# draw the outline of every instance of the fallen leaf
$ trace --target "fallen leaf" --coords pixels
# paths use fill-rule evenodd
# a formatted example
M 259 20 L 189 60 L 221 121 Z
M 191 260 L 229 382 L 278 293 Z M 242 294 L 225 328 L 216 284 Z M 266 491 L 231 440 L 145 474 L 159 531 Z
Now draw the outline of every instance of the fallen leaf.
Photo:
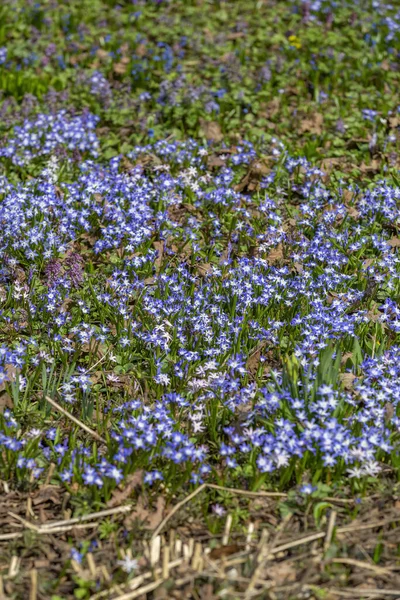
M 238 184 L 234 185 L 234 191 L 241 192 L 246 189 L 251 192 L 256 190 L 259 186 L 260 181 L 262 177 L 270 173 L 271 167 L 264 161 L 269 161 L 270 157 L 265 157 L 262 162 L 260 159 L 252 163 L 249 167 L 248 171 Z
M 216 155 L 212 155 L 208 157 L 207 163 L 208 167 L 212 168 L 219 167 L 224 167 L 226 163 L 225 162 L 222 158 Z
M 212 549 L 208 556 L 210 559 L 215 560 L 235 554 L 243 550 L 243 546 L 236 544 L 232 544 L 230 545 L 226 545 L 217 547 Z
M 389 125 L 391 129 L 395 129 L 400 126 L 400 117 L 396 115 L 397 116 L 391 117 L 389 119 Z
M 386 424 L 390 423 L 392 419 L 395 414 L 395 409 L 393 404 L 389 402 L 388 401 L 385 405 L 385 413 L 384 417 Z
M 13 409 L 13 401 L 11 397 L 6 390 L 6 382 L 0 383 L 0 414 L 2 414 L 6 408 Z M 15 366 L 11 364 L 6 364 L 5 367 L 6 376 L 8 381 L 14 381 L 16 377 L 17 370 Z
M 261 353 L 266 343 L 262 343 L 249 357 L 246 363 L 246 367 L 250 374 L 253 376 L 256 374 L 259 366 Z
M 111 499 L 107 502 L 107 507 L 112 508 L 120 505 L 128 499 L 131 494 L 138 485 L 142 483 L 142 478 L 143 470 L 139 469 L 127 477 L 125 481 L 126 481 L 124 488 L 121 491 L 118 487 L 113 493 Z
M 360 166 L 360 170 L 362 174 L 363 173 L 373 175 L 377 173 L 381 170 L 381 164 L 378 159 L 373 159 L 370 164 L 368 164 L 363 161 Z
M 286 561 L 282 562 L 273 564 L 268 567 L 266 572 L 267 576 L 271 579 L 276 583 L 280 585 L 286 583 L 296 581 L 298 572 L 295 565 L 293 563 Z
M 139 57 L 144 57 L 146 53 L 146 48 L 145 44 L 142 43 L 138 45 L 135 51 L 136 55 L 141 56 Z
M 369 140 L 364 138 L 355 138 L 348 140 L 346 143 L 346 149 L 349 150 L 359 149 L 362 145 L 370 143 L 369 142 Z
M 246 36 L 247 35 L 243 32 L 234 32 L 227 35 L 227 37 L 228 40 L 233 40 L 242 38 Z
M 164 247 L 164 242 L 162 241 L 156 241 L 154 242 L 153 243 L 153 247 L 157 250 L 158 254 L 157 258 L 156 258 L 154 263 L 156 271 L 156 273 L 159 273 L 163 259 Z
M 34 565 L 36 569 L 40 568 L 42 569 L 49 568 L 51 564 L 49 560 L 47 559 L 38 559 L 34 561 Z
M 360 212 L 354 207 L 348 207 L 347 210 L 349 216 L 355 219 L 356 219 L 360 216 Z
M 97 57 L 103 60 L 107 59 L 109 56 L 109 52 L 103 49 L 99 48 L 96 52 Z
M 200 121 L 202 131 L 207 140 L 212 140 L 216 142 L 220 142 L 223 138 L 223 134 L 220 125 L 216 122 L 211 122 L 202 120 Z
M 368 319 L 373 322 L 376 323 L 380 318 L 382 316 L 380 312 L 379 312 L 376 307 L 374 310 L 369 310 L 367 314 Z
M 304 268 L 302 264 L 297 262 L 295 262 L 293 266 L 294 266 L 295 271 L 299 274 L 301 274 L 303 272 Z
M 113 69 L 115 73 L 120 74 L 125 74 L 127 70 L 127 66 L 124 62 L 120 61 L 120 62 L 114 64 Z
M 344 189 L 342 193 L 343 198 L 346 203 L 350 203 L 353 201 L 355 194 L 355 192 L 351 190 L 347 189 Z
M 280 243 L 277 247 L 272 250 L 271 251 L 266 258 L 270 264 L 273 264 L 283 259 L 283 247 Z
M 205 276 L 208 274 L 212 273 L 213 269 L 213 268 L 212 264 L 208 263 L 199 263 L 196 268 L 200 276 Z
M 392 237 L 387 243 L 393 248 L 400 247 L 400 238 L 396 237 Z
M 60 491 L 60 487 L 55 485 L 44 485 L 33 495 L 32 500 L 33 505 L 36 506 L 43 504 L 50 501 L 54 504 L 61 504 Z
M 342 384 L 345 389 L 352 389 L 353 387 L 354 381 L 357 377 L 357 376 L 350 372 L 349 373 L 345 373 L 339 374 L 339 378 Z
M 362 264 L 364 268 L 367 268 L 372 265 L 375 261 L 375 259 L 373 258 L 367 258 L 369 259 L 365 259 Z
M 353 357 L 353 353 L 351 352 L 345 352 L 341 358 L 341 364 L 345 364 L 346 363 L 348 359 L 352 359 Z
M 163 518 L 163 514 L 165 506 L 165 500 L 163 496 L 157 497 L 156 510 L 152 512 L 143 505 L 144 501 L 142 497 L 139 498 L 135 509 L 124 521 L 125 527 L 131 527 L 133 523 L 137 520 L 144 522 L 146 528 L 151 529 L 155 529 L 161 522 Z
M 0 393 L 0 414 L 2 414 L 3 413 L 5 409 L 12 409 L 13 407 L 13 401 L 11 397 L 7 392 L 2 392 L 4 393 Z
M 301 134 L 307 132 L 317 134 L 321 134 L 323 130 L 323 121 L 324 121 L 322 113 L 314 113 L 311 117 L 303 120 L 300 124 L 299 130 Z

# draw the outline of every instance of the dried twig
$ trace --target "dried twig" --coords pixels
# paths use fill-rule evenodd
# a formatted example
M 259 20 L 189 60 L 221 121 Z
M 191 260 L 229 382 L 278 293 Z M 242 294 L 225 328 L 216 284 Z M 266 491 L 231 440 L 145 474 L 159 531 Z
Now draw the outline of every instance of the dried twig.
M 327 531 L 325 540 L 324 545 L 324 552 L 325 552 L 329 549 L 332 539 L 334 529 L 336 521 L 337 513 L 336 511 L 331 511 L 329 519 Z
M 245 593 L 245 598 L 251 597 L 254 588 L 258 582 L 260 576 L 269 560 L 275 547 L 287 525 L 292 518 L 292 514 L 290 513 L 284 518 L 283 522 L 279 526 L 276 534 L 271 544 L 268 547 L 267 539 L 262 540 L 260 544 L 259 550 L 256 556 L 256 565 L 252 574 Z
M 299 538 L 281 545 L 282 546 L 277 546 L 271 550 L 270 554 L 276 554 L 290 549 L 300 545 L 312 542 L 325 537 L 327 533 L 323 532 L 319 532 L 317 533 Z
M 30 529 L 36 532 L 39 530 L 39 526 L 35 525 L 36 524 L 31 523 L 19 515 L 10 511 L 9 510 L 8 515 L 24 524 L 26 528 Z
M 152 591 L 161 586 L 164 581 L 165 580 L 161 579 L 160 580 L 150 583 L 136 590 L 126 593 L 115 598 L 115 600 L 133 600 L 138 597 L 148 593 Z
M 329 588 L 319 588 L 332 594 L 344 597 L 353 599 L 358 597 L 365 598 L 369 596 L 374 596 L 381 597 L 390 596 L 390 597 L 394 596 L 398 598 L 400 595 L 400 590 L 390 589 L 384 590 L 386 589 L 370 588 L 372 589 L 366 588 L 358 590 L 354 588 Z M 312 589 L 312 586 L 306 586 L 306 589 Z
M 168 514 L 154 531 L 151 537 L 153 539 L 158 536 L 161 531 L 169 520 L 171 519 L 174 514 L 180 510 L 180 508 L 200 493 L 200 492 L 208 487 L 207 484 L 202 484 L 195 490 L 180 502 L 175 505 Z
M 154 576 L 158 576 L 162 575 L 162 568 L 157 568 L 151 571 L 148 571 L 132 579 L 128 582 L 128 586 L 131 591 L 136 589 L 145 581 L 150 578 Z M 95 594 L 91 596 L 91 600 L 99 600 L 106 597 L 109 598 L 110 594 L 120 590 L 120 586 L 112 586 L 114 587 L 102 591 Z M 169 562 L 168 567 L 168 571 L 178 566 L 183 563 L 183 558 L 179 558 Z M 167 568 L 164 564 L 163 568 Z
M 12 533 L 2 534 L 0 536 L 0 541 L 4 541 L 14 539 L 16 539 L 23 536 L 23 533 L 21 532 L 14 532 L 16 533 Z
M 55 401 L 47 395 L 45 398 L 47 402 L 53 406 L 57 410 L 76 424 L 82 429 L 91 435 L 93 438 L 102 443 L 105 444 L 107 443 L 105 439 L 101 437 L 98 433 L 91 429 L 86 425 L 78 419 L 72 415 Z
M 237 495 L 241 495 L 249 497 L 282 498 L 287 498 L 287 494 L 279 492 L 269 492 L 261 491 L 257 492 L 227 487 L 222 486 L 214 484 L 202 484 L 211 489 L 215 489 L 223 491 L 232 493 Z
M 359 525 L 354 525 L 342 527 L 337 529 L 337 533 L 348 533 L 365 530 L 373 528 L 377 528 L 387 524 L 389 524 L 400 521 L 400 514 L 399 516 L 390 518 L 375 522 Z
M 180 502 L 176 504 L 155 530 L 152 535 L 152 539 L 156 537 L 175 513 L 181 510 L 179 509 L 205 489 L 216 489 L 222 491 L 228 492 L 233 494 L 251 497 L 287 497 L 287 494 L 275 492 L 255 492 L 233 488 L 226 487 L 213 484 L 204 483 L 195 490 Z
M 374 564 L 367 563 L 367 562 L 345 557 L 346 558 L 335 558 L 331 560 L 332 563 L 336 563 L 348 565 L 364 569 L 370 570 L 374 572 L 378 575 L 389 575 L 393 573 L 393 569 L 388 568 L 384 567 L 380 567 Z
M 33 568 L 30 572 L 31 586 L 30 591 L 29 600 L 37 600 L 38 582 L 38 577 L 37 570 Z
M 55 521 L 48 523 L 43 524 L 40 528 L 47 530 L 66 525 L 71 525 L 75 523 L 80 523 L 84 521 L 88 521 L 105 517 L 117 514 L 132 512 L 135 507 L 131 505 L 123 505 L 118 507 L 107 509 L 100 511 L 80 516 L 81 517 L 72 518 L 59 521 Z

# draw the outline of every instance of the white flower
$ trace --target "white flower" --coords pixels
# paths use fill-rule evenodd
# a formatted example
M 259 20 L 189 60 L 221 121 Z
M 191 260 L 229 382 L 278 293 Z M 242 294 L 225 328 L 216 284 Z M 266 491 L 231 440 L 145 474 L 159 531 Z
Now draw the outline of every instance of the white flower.
M 107 380 L 112 383 L 117 383 L 121 380 L 119 378 L 116 374 L 112 373 L 109 373 L 111 374 L 107 374 Z
M 124 556 L 126 557 L 122 560 L 118 560 L 117 563 L 125 572 L 130 573 L 138 568 L 138 560 L 132 558 L 128 556 Z
M 359 467 L 355 467 L 347 470 L 347 475 L 351 478 L 357 478 L 357 479 L 365 475 L 365 473 L 363 469 Z

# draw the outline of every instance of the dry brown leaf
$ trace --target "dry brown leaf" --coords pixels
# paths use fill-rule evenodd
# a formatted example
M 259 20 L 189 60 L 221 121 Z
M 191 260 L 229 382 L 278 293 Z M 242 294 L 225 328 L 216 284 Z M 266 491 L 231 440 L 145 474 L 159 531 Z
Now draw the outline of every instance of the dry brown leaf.
M 360 216 L 360 212 L 354 207 L 349 207 L 347 210 L 349 216 L 355 219 L 356 219 Z
M 339 374 L 339 378 L 342 384 L 345 389 L 351 389 L 353 388 L 354 380 L 358 377 L 352 373 L 341 373 L 343 374 Z
M 343 198 L 346 203 L 350 203 L 352 202 L 355 195 L 354 191 L 348 189 L 344 189 L 342 193 Z
M 294 563 L 287 561 L 283 561 L 285 562 L 275 563 L 268 566 L 266 571 L 266 575 L 276 583 L 280 585 L 286 583 L 296 581 L 298 572 Z
M 264 347 L 265 347 L 265 343 L 261 343 L 259 347 L 251 354 L 247 360 L 246 364 L 246 368 L 253 377 L 256 374 L 259 366 L 261 353 Z
M 216 142 L 220 142 L 223 138 L 223 134 L 220 125 L 216 122 L 212 122 L 201 120 L 200 122 L 202 131 L 207 140 L 212 140 Z
M 389 119 L 389 125 L 391 129 L 395 129 L 400 126 L 400 117 L 396 115 L 397 116 L 391 117 Z
M 97 48 L 96 54 L 99 59 L 104 60 L 108 58 L 109 56 L 109 55 L 108 51 L 105 50 L 100 48 L 98 50 Z
M 304 268 L 302 264 L 297 262 L 295 262 L 293 266 L 294 266 L 295 271 L 299 274 L 301 274 L 303 272 Z
M 362 145 L 370 143 L 369 142 L 369 140 L 364 138 L 352 138 L 346 142 L 346 149 L 349 150 L 359 149 Z
M 142 478 L 143 470 L 139 469 L 130 475 L 125 479 L 125 484 L 124 489 L 121 490 L 117 488 L 113 493 L 111 498 L 107 504 L 107 508 L 112 508 L 123 504 L 128 498 L 137 486 L 142 483 Z
M 231 544 L 217 547 L 212 549 L 208 556 L 210 558 L 213 560 L 217 560 L 237 553 L 243 550 L 243 546 L 238 544 Z
M 60 504 L 61 502 L 60 493 L 61 495 L 61 490 L 59 486 L 55 485 L 44 485 L 36 492 L 32 498 L 32 502 L 34 506 L 40 505 L 50 501 L 54 504 Z
M 144 57 L 146 53 L 146 48 L 145 44 L 142 43 L 138 45 L 135 52 L 136 52 L 137 55 L 141 57 Z
M 372 265 L 375 261 L 375 259 L 373 258 L 367 258 L 369 259 L 365 259 L 362 264 L 364 268 L 367 268 Z
M 156 241 L 154 242 L 153 243 L 153 247 L 157 250 L 158 254 L 157 258 L 156 258 L 154 263 L 155 267 L 157 273 L 159 273 L 163 259 L 164 247 L 164 242 L 162 241 Z
M 275 98 L 270 101 L 266 103 L 262 104 L 261 109 L 262 109 L 261 116 L 268 118 L 271 118 L 277 115 L 280 109 L 280 100 L 279 98 Z
M 13 409 L 13 403 L 12 399 L 6 390 L 6 382 L 0 383 L 0 415 L 7 408 Z M 14 381 L 16 377 L 17 371 L 16 367 L 11 364 L 6 364 L 5 367 L 6 376 L 8 381 Z
M 388 401 L 385 405 L 385 419 L 386 423 L 390 422 L 395 414 L 395 408 L 393 404 L 389 402 Z
M 0 414 L 2 414 L 3 413 L 5 409 L 13 409 L 13 401 L 11 397 L 7 392 L 2 392 L 4 393 L 0 393 Z
M 283 248 L 282 244 L 280 244 L 275 248 L 271 250 L 271 251 L 266 258 L 270 264 L 273 264 L 283 259 Z
M 400 238 L 396 237 L 392 237 L 389 241 L 388 239 L 388 244 L 393 248 L 400 247 Z
M 381 164 L 379 160 L 375 159 L 373 159 L 370 164 L 366 164 L 365 162 L 362 162 L 360 166 L 360 171 L 363 173 L 373 175 L 379 172 L 381 168 Z
M 238 192 L 242 192 L 243 190 L 252 191 L 258 189 L 260 181 L 264 175 L 267 175 L 271 170 L 271 166 L 266 162 L 272 157 L 266 157 L 262 160 L 255 161 L 249 166 L 249 170 L 239 183 L 234 186 L 234 190 Z
M 137 520 L 144 522 L 146 527 L 153 530 L 162 522 L 165 505 L 165 500 L 163 496 L 157 497 L 156 510 L 152 512 L 144 506 L 144 502 L 142 497 L 139 498 L 136 506 L 134 511 L 125 519 L 124 523 L 126 527 L 130 527 Z
M 380 320 L 381 314 L 378 310 L 377 307 L 374 307 L 374 309 L 367 312 L 367 316 L 369 320 L 375 323 Z
M 243 32 L 232 32 L 227 35 L 227 39 L 230 40 L 234 40 L 246 37 L 246 34 Z
M 163 515 L 166 502 L 163 496 L 159 496 L 157 499 L 156 510 L 148 515 L 147 518 L 148 525 L 150 529 L 155 529 L 161 522 L 163 518 Z
M 122 60 L 119 62 L 114 64 L 113 67 L 114 72 L 118 74 L 125 74 L 127 70 L 127 66 Z
M 348 359 L 352 359 L 353 357 L 353 353 L 351 352 L 347 352 L 345 353 L 344 353 L 341 359 L 341 364 L 345 364 L 346 363 Z
M 208 167 L 213 168 L 220 167 L 224 167 L 226 163 L 225 162 L 222 158 L 216 155 L 212 155 L 208 157 L 207 162 Z
M 212 264 L 208 263 L 201 263 L 197 265 L 197 270 L 198 274 L 202 276 L 206 276 L 208 274 L 212 273 L 213 269 L 213 268 Z
M 307 132 L 317 134 L 321 134 L 323 130 L 323 121 L 324 121 L 322 113 L 314 113 L 311 117 L 303 120 L 300 124 L 299 130 L 301 134 Z

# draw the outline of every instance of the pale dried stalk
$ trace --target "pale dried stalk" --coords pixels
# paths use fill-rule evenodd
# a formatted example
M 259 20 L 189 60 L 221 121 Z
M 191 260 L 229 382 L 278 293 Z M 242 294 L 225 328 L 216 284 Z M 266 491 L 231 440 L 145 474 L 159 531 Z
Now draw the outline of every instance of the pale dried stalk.
M 269 560 L 271 555 L 291 518 L 293 514 L 289 513 L 284 519 L 278 528 L 278 530 L 270 546 L 268 546 L 267 539 L 263 534 L 256 557 L 256 564 L 245 593 L 245 598 L 251 597 L 252 591 L 261 577 L 260 576 Z M 263 532 L 264 535 L 265 530 Z
M 162 574 L 162 568 L 158 568 L 153 571 L 148 571 L 140 575 L 129 581 L 128 586 L 131 590 L 137 590 L 138 586 L 142 584 L 146 580 L 151 578 L 154 574 L 158 575 Z M 115 585 L 111 588 L 102 591 L 95 594 L 91 597 L 91 600 L 99 600 L 106 597 L 109 598 L 110 594 L 111 594 L 117 591 L 120 592 L 120 586 Z M 168 566 L 169 570 L 178 566 L 183 562 L 183 558 L 170 561 Z M 160 580 L 157 581 L 160 583 Z
M 227 545 L 229 541 L 229 537 L 232 525 L 232 515 L 228 514 L 225 525 L 224 534 L 222 540 L 222 545 Z
M 31 586 L 30 591 L 29 600 L 37 600 L 37 583 L 38 585 L 37 570 L 33 568 L 30 572 Z
M 150 583 L 134 591 L 126 593 L 122 595 L 114 599 L 116 600 L 133 600 L 136 598 L 154 590 L 159 587 L 165 581 L 161 578 L 160 580 Z
M 34 531 L 37 532 L 39 531 L 40 527 L 32 523 L 31 523 L 19 515 L 10 511 L 9 510 L 8 515 L 21 522 L 25 525 L 25 527 Z
M 275 492 L 255 492 L 226 487 L 213 484 L 204 483 L 195 490 L 180 502 L 174 506 L 168 515 L 163 520 L 153 533 L 151 538 L 155 538 L 161 531 L 174 514 L 179 511 L 179 509 L 205 489 L 216 489 L 238 495 L 241 495 L 249 497 L 272 497 L 283 498 L 287 497 L 287 494 Z
M 336 511 L 331 511 L 329 519 L 327 531 L 325 540 L 324 545 L 324 553 L 325 551 L 326 553 L 330 546 L 336 521 L 337 513 Z
M 58 411 L 72 421 L 82 429 L 91 435 L 93 438 L 102 443 L 105 444 L 107 443 L 105 439 L 101 437 L 98 433 L 91 429 L 86 425 L 78 419 L 72 415 L 55 401 L 51 398 L 49 396 L 45 396 L 46 401 L 54 407 Z
M 123 505 L 118 507 L 107 509 L 100 511 L 92 513 L 79 517 L 67 519 L 44 524 L 40 528 L 48 530 L 57 527 L 67 525 L 71 525 L 75 523 L 80 523 L 83 521 L 87 521 L 96 519 L 117 514 L 130 512 L 134 510 L 134 507 L 130 505 Z
M 382 567 L 362 561 L 357 560 L 349 558 L 335 558 L 330 562 L 354 566 L 363 569 L 370 570 L 374 572 L 379 575 L 389 575 L 393 573 L 393 569 Z
M 387 596 L 399 598 L 400 594 L 400 589 L 383 589 L 373 588 L 369 589 L 367 588 L 358 590 L 353 588 L 332 588 L 321 588 L 333 594 L 344 597 L 353 599 L 359 597 L 365 598 L 369 596 L 376 596 L 380 598 Z M 307 589 L 311 589 L 311 586 L 303 586 Z
M 165 545 L 163 550 L 162 569 L 162 578 L 166 580 L 167 579 L 169 578 L 169 557 L 170 553 L 169 546 Z

